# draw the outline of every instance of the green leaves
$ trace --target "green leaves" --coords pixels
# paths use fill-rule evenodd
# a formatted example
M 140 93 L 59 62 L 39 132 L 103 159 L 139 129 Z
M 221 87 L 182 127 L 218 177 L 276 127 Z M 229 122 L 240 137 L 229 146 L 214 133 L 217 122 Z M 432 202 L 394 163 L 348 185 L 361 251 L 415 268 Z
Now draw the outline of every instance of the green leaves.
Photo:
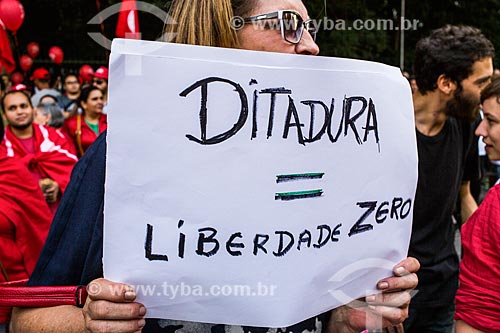
M 382 62 L 399 67 L 400 31 L 401 0 L 328 0 L 326 4 L 326 11 L 328 18 L 337 21 L 342 19 L 345 23 L 346 29 L 337 29 L 342 27 L 337 24 L 334 30 L 321 31 L 318 35 L 318 40 L 321 50 L 321 55 L 356 58 Z M 405 31 L 405 70 L 411 72 L 411 67 L 413 62 L 414 48 L 418 40 L 428 35 L 430 31 L 446 24 L 465 25 L 470 25 L 480 28 L 485 36 L 491 40 L 494 45 L 500 45 L 500 0 L 478 0 L 473 2 L 461 0 L 451 1 L 442 1 L 426 0 L 412 1 L 406 0 L 406 26 L 412 28 Z M 325 14 L 325 0 L 310 0 L 305 2 L 312 18 L 323 18 Z M 379 29 L 383 26 L 368 30 L 370 21 L 377 23 L 380 19 L 386 22 L 393 21 L 393 29 Z M 357 20 L 361 20 L 366 26 L 362 29 L 356 29 L 351 25 Z M 417 19 L 419 24 L 414 24 Z

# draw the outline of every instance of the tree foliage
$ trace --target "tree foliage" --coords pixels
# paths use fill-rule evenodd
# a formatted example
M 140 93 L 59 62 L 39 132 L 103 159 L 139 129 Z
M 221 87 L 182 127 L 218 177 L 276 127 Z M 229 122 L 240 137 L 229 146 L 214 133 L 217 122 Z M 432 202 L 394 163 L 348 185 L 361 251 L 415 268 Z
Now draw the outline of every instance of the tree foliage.
M 321 48 L 321 55 L 355 58 L 382 62 L 399 67 L 400 31 L 395 29 L 368 29 L 356 30 L 351 28 L 355 20 L 367 21 L 385 20 L 392 21 L 393 27 L 398 27 L 401 10 L 401 0 L 304 0 L 311 17 L 319 21 L 323 29 L 318 36 L 318 42 Z M 93 41 L 89 36 L 88 32 L 102 32 L 110 40 L 114 35 L 117 15 L 111 16 L 102 25 L 90 25 L 86 23 L 98 13 L 96 3 L 100 4 L 101 10 L 121 0 L 100 0 L 96 1 L 78 0 L 65 1 L 59 0 L 45 0 L 27 1 L 23 2 L 26 14 L 25 21 L 18 34 L 21 54 L 29 42 L 34 41 L 40 43 L 42 49 L 38 61 L 49 61 L 46 53 L 51 46 L 58 45 L 62 47 L 65 53 L 65 64 L 88 62 L 105 64 L 108 52 Z M 405 70 L 411 70 L 414 46 L 419 39 L 429 34 L 431 30 L 447 24 L 464 24 L 478 27 L 496 45 L 500 45 L 500 0 L 478 0 L 474 1 L 458 0 L 445 1 L 425 0 L 414 1 L 406 0 L 406 19 L 419 21 L 418 29 L 405 31 Z M 139 11 L 139 20 L 143 39 L 154 40 L 160 36 L 163 25 L 155 16 Z M 168 10 L 169 0 L 148 0 L 161 9 Z M 328 22 L 345 22 L 344 30 L 337 23 L 333 28 L 324 24 Z
M 498 23 L 500 18 L 500 0 L 477 0 L 473 2 L 464 0 L 450 1 L 442 1 L 426 0 L 414 1 L 406 0 L 406 19 L 410 21 L 418 20 L 419 24 L 413 29 L 405 31 L 405 69 L 411 71 L 415 46 L 418 40 L 429 34 L 431 30 L 438 28 L 446 24 L 463 25 L 470 25 L 480 28 L 483 32 L 496 46 L 500 45 L 500 27 Z M 382 62 L 399 67 L 400 30 L 333 30 L 323 31 L 319 37 L 319 41 L 323 55 L 356 58 Z M 350 23 L 356 20 L 392 20 L 395 28 L 399 25 L 401 12 L 401 0 L 336 0 L 327 2 L 326 14 L 334 20 L 340 19 Z M 321 7 L 325 0 L 310 0 L 305 3 L 313 10 Z M 316 15 L 318 13 L 311 11 L 310 16 Z

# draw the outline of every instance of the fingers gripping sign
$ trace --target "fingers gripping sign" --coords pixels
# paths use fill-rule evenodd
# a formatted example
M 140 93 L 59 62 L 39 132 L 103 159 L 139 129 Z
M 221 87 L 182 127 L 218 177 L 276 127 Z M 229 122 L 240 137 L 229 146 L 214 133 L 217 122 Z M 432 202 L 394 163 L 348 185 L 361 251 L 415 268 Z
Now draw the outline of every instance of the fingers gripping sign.
M 96 332 L 125 333 L 140 332 L 145 325 L 144 315 L 146 314 L 146 309 L 141 303 L 135 302 L 136 294 L 133 288 L 125 284 L 112 282 L 101 278 L 93 281 L 87 286 L 88 296 L 85 306 L 82 311 L 84 316 L 86 332 Z
M 418 279 L 416 273 L 420 267 L 419 262 L 414 258 L 409 257 L 403 260 L 393 268 L 393 276 L 381 280 L 377 283 L 377 287 L 382 293 L 367 296 L 366 298 L 355 300 L 344 306 L 333 310 L 328 329 L 330 333 L 347 332 L 358 332 L 364 329 L 379 329 L 385 327 L 398 325 L 404 321 L 408 316 L 408 309 L 411 299 L 416 293 L 415 289 L 418 283 Z M 339 331 L 341 321 L 347 324 L 343 326 L 346 331 Z

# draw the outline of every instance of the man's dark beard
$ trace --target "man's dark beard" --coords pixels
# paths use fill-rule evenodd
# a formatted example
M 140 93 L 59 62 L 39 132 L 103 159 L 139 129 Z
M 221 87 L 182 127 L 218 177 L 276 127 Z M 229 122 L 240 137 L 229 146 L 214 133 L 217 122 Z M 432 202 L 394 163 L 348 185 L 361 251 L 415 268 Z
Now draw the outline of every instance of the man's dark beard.
M 448 116 L 452 116 L 456 118 L 465 120 L 472 121 L 476 118 L 479 110 L 479 101 L 464 94 L 461 86 L 455 92 L 453 98 L 447 103 L 445 111 Z
M 30 124 L 19 125 L 9 124 L 12 128 L 19 130 L 24 130 L 31 126 L 32 124 L 32 122 L 28 123 Z

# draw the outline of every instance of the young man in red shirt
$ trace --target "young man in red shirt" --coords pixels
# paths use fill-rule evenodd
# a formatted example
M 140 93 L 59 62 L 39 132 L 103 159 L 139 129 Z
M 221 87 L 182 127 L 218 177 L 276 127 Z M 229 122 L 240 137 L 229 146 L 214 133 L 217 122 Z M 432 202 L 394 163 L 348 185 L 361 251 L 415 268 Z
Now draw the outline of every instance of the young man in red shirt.
M 33 123 L 34 115 L 34 109 L 28 96 L 23 91 L 10 91 L 2 98 L 2 108 L 8 124 L 5 130 L 4 139 L 0 145 L 0 158 L 4 157 L 21 159 L 28 168 L 33 176 L 39 183 L 46 200 L 54 213 L 58 202 L 69 181 L 70 174 L 77 160 L 72 146 L 64 137 L 51 128 Z

